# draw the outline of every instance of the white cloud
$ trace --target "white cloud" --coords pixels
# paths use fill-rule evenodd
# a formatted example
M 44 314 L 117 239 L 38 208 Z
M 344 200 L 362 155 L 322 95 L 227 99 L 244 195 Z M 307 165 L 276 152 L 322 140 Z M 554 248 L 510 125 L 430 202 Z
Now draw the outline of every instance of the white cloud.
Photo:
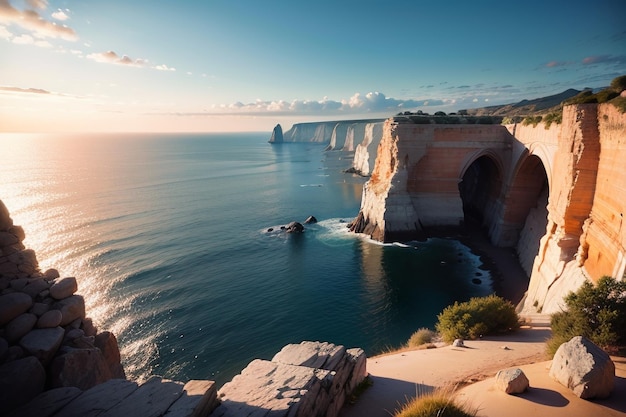
M 134 67 L 142 67 L 146 65 L 147 61 L 143 59 L 132 59 L 126 55 L 120 56 L 114 51 L 106 51 L 108 52 L 94 53 L 87 55 L 87 58 L 101 63 L 107 63 L 120 65 L 124 65 Z
M 0 38 L 4 39 L 9 40 L 13 35 L 6 27 L 2 26 L 0 26 Z
M 60 21 L 64 21 L 69 20 L 69 16 L 63 10 L 59 9 L 57 11 L 52 13 L 52 18 L 53 18 Z
M 69 27 L 64 25 L 60 25 L 44 19 L 35 9 L 45 9 L 47 6 L 47 1 L 41 0 L 31 0 L 27 3 L 34 9 L 19 10 L 13 7 L 8 0 L 0 0 L 0 22 L 16 25 L 31 32 L 30 36 L 41 37 L 58 38 L 74 42 L 77 38 L 75 31 Z
M 160 65 L 159 65 L 152 67 L 155 69 L 161 71 L 172 71 L 172 72 L 176 71 L 176 68 L 170 67 L 164 64 Z
M 40 47 L 51 48 L 52 46 L 48 41 L 44 40 L 38 40 L 27 34 L 22 35 L 13 37 L 13 38 L 8 39 L 12 42 L 16 44 L 27 45 L 32 45 Z
M 290 102 L 283 100 L 267 101 L 259 100 L 249 103 L 238 102 L 213 106 L 212 113 L 231 115 L 325 115 L 352 115 L 359 114 L 388 115 L 395 114 L 399 111 L 414 109 L 421 106 L 441 106 L 449 102 L 438 99 L 431 100 L 397 99 L 389 98 L 378 92 L 371 92 L 366 94 L 357 93 L 349 98 L 340 100 L 333 100 L 326 97 L 320 100 L 294 100 Z M 197 116 L 202 113 L 192 113 Z

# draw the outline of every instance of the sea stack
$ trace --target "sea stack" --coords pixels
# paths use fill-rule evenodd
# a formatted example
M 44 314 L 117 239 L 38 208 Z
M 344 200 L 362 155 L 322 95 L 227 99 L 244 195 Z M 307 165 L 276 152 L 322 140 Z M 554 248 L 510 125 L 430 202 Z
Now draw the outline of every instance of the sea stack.
M 282 128 L 280 124 L 277 124 L 274 128 L 271 137 L 269 141 L 269 143 L 283 143 L 284 141 L 283 133 Z

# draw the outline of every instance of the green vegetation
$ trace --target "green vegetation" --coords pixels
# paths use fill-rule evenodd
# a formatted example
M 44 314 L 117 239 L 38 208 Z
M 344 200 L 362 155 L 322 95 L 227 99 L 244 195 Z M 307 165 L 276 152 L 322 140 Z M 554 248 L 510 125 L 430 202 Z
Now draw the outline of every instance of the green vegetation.
M 552 357 L 560 345 L 575 336 L 585 336 L 604 349 L 610 352 L 617 352 L 626 345 L 626 283 L 607 276 L 603 276 L 595 285 L 587 280 L 575 293 L 571 292 L 564 298 L 568 310 L 553 314 L 551 318 L 552 338 L 548 340 L 547 347 L 548 352 Z
M 438 316 L 438 322 L 435 327 L 445 342 L 453 342 L 456 338 L 471 339 L 476 339 L 484 335 L 514 330 L 519 327 L 519 318 L 512 303 L 493 294 L 486 297 L 478 297 L 472 298 L 467 302 L 460 303 L 456 302 L 452 305 L 445 308 Z
M 464 404 L 459 404 L 454 401 L 452 390 L 445 390 L 439 389 L 432 392 L 420 395 L 403 406 L 404 407 L 393 415 L 396 417 L 473 417 L 477 415 L 478 409 L 471 408 Z
M 626 90 L 626 75 L 622 75 L 624 76 L 617 77 L 613 79 L 610 85 L 610 88 L 614 91 L 620 93 L 625 90 Z
M 558 112 L 556 112 L 550 113 L 546 115 L 542 119 L 545 125 L 545 129 L 549 129 L 552 123 L 559 124 L 563 123 L 562 122 L 562 111 Z
M 407 348 L 414 348 L 418 347 L 432 343 L 436 333 L 429 329 L 425 328 L 421 328 L 414 332 L 413 334 L 409 339 L 407 343 Z
M 603 103 L 610 102 L 620 109 L 622 113 L 626 111 L 626 102 L 623 97 L 618 97 L 622 91 L 626 90 L 626 75 L 613 79 L 609 87 L 594 94 L 591 90 L 585 90 L 563 103 L 566 105 L 575 104 L 598 103 Z
M 538 115 L 536 116 L 529 116 L 525 117 L 522 121 L 522 125 L 527 126 L 532 124 L 533 127 L 536 127 L 538 123 L 542 122 L 542 116 Z

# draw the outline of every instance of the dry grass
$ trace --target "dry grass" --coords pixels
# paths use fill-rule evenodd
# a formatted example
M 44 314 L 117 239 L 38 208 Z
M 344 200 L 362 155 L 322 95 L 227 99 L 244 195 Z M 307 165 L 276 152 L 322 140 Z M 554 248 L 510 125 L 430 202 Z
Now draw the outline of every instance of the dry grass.
M 454 389 L 441 388 L 428 393 L 420 393 L 417 397 L 406 404 L 400 410 L 394 414 L 394 417 L 475 417 L 479 410 L 454 400 Z

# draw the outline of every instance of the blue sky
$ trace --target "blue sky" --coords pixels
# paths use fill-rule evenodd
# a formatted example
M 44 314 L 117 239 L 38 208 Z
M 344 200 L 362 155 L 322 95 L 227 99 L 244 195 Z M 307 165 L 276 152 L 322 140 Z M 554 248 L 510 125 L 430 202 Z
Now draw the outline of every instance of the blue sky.
M 567 1 L 395 1 L 232 1 L 0 0 L 0 131 L 188 131 L 271 130 L 277 122 L 288 128 L 293 122 L 379 117 L 387 117 L 404 110 L 447 111 L 513 102 L 558 93 L 568 88 L 603 87 L 617 76 L 626 74 L 626 4 L 625 0 Z

